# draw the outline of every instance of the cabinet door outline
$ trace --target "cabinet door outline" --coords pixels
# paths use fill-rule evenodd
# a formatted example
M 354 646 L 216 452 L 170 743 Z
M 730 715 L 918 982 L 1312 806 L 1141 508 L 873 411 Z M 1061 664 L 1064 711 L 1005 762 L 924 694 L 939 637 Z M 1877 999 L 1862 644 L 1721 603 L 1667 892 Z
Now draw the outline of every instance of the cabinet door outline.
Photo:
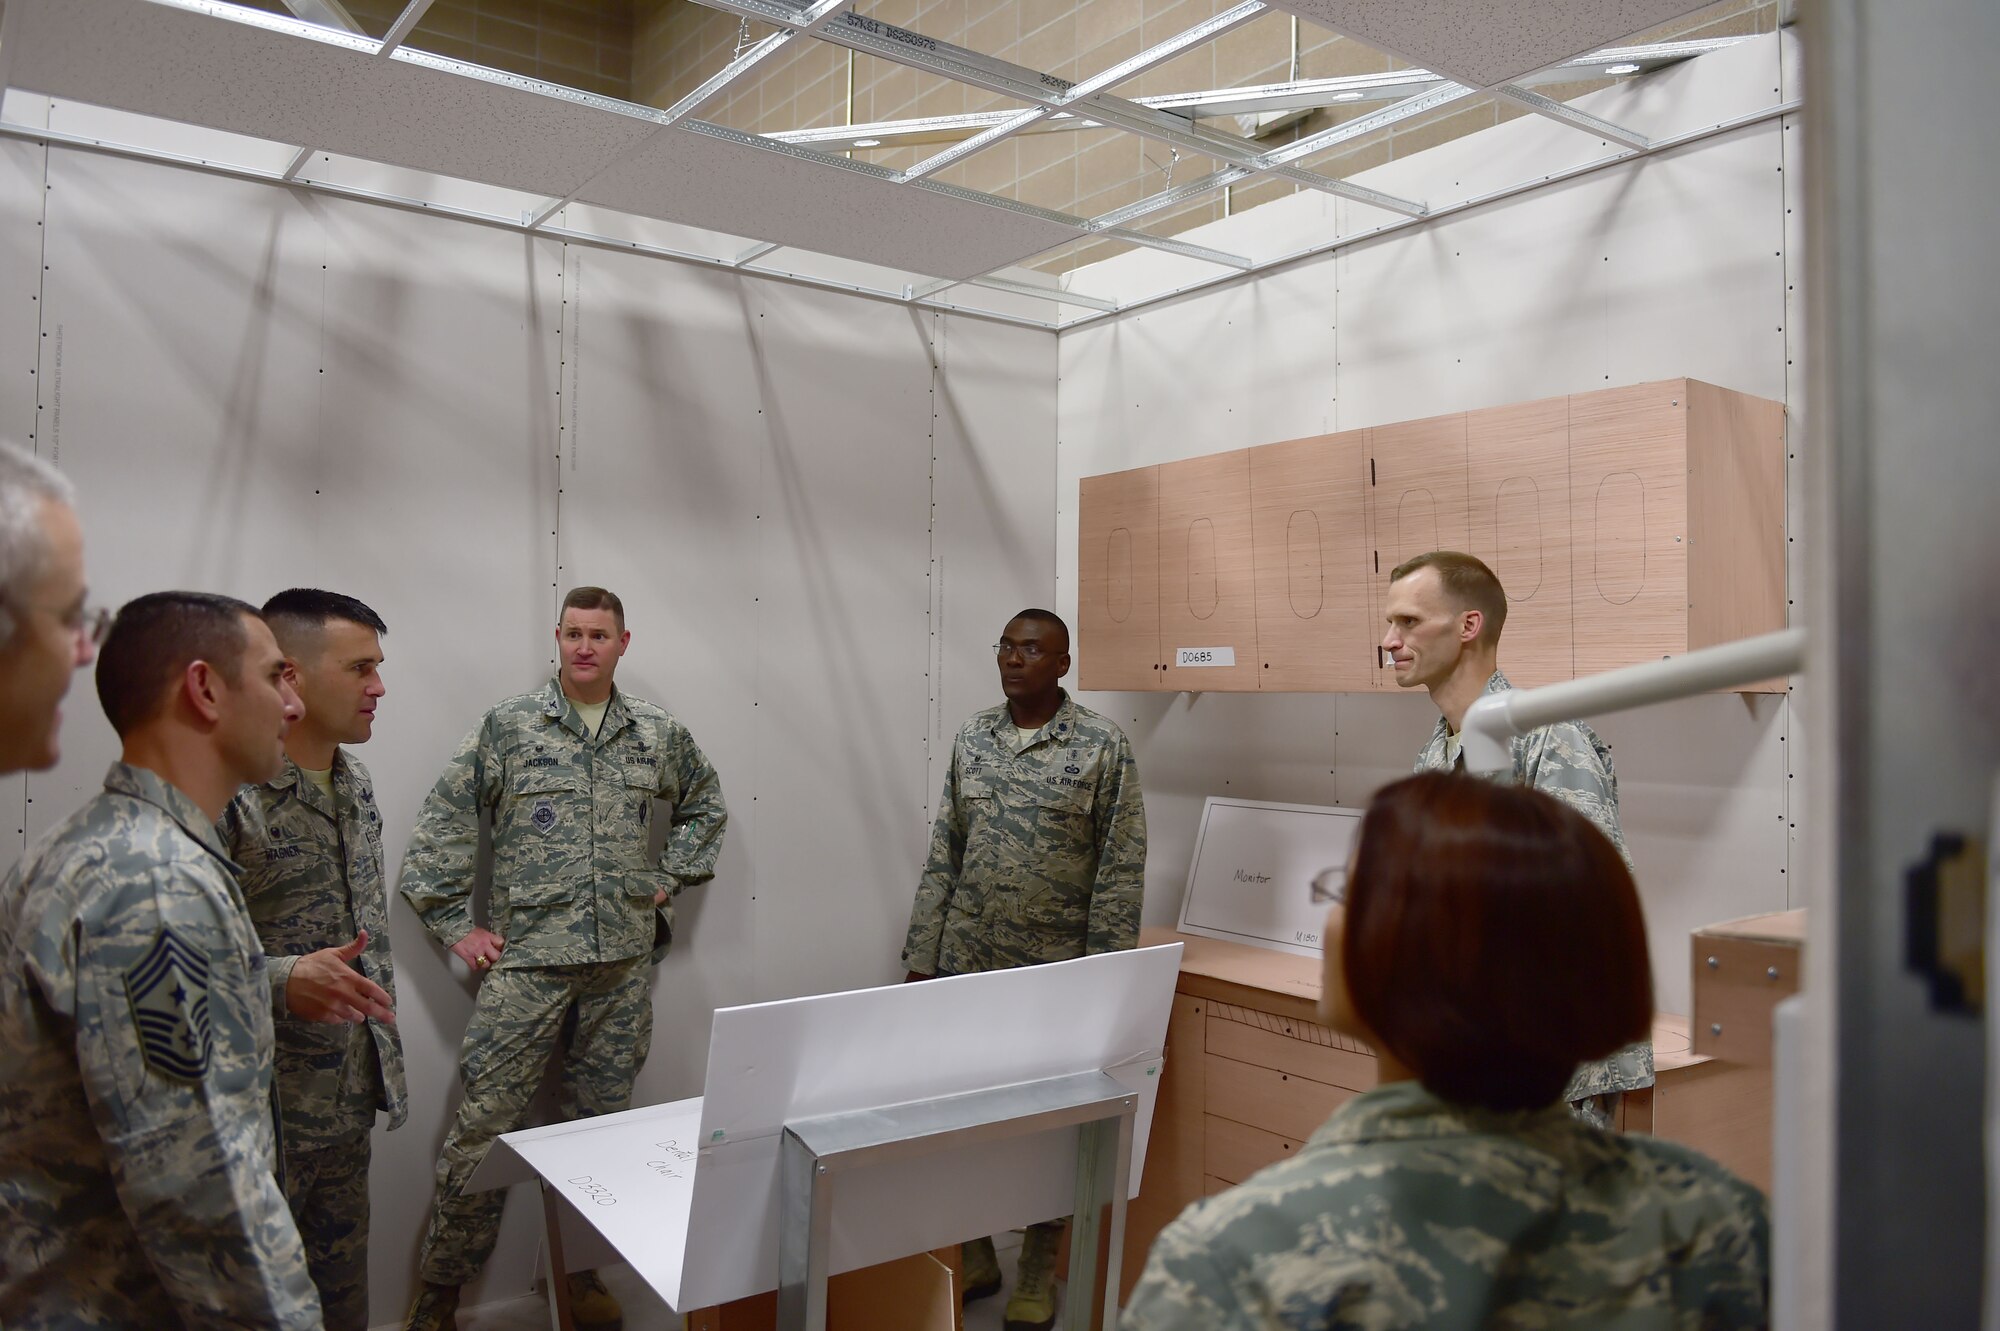
M 1648 495 L 1644 478 L 1632 470 L 1607 473 L 1599 482 L 1593 502 L 1593 568 L 1592 585 L 1601 599 L 1611 605 L 1626 605 L 1636 600 L 1646 589 Z M 1606 554 L 1615 552 L 1621 559 L 1626 546 L 1635 548 L 1638 569 L 1629 591 L 1619 596 L 1605 588 Z M 1614 493 L 1610 498 L 1614 503 L 1621 501 L 1637 511 L 1638 521 L 1636 542 L 1618 523 L 1607 523 L 1604 519 L 1607 498 L 1606 489 L 1618 481 L 1622 490 L 1627 482 L 1636 493 L 1629 499 Z
M 1321 525 L 1318 514 L 1311 509 L 1296 509 L 1286 521 L 1287 601 L 1294 617 L 1303 620 L 1314 620 L 1325 606 L 1326 553 L 1322 543 Z M 1307 535 L 1303 546 L 1311 552 L 1310 584 L 1312 597 L 1312 608 L 1309 612 L 1300 610 L 1300 534 Z M 1311 525 L 1309 534 L 1301 532 L 1299 521 L 1303 517 Z
M 1132 581 L 1132 534 L 1129 527 L 1119 526 L 1107 534 L 1105 560 L 1106 612 L 1112 622 L 1121 624 L 1128 621 L 1132 613 L 1134 592 Z

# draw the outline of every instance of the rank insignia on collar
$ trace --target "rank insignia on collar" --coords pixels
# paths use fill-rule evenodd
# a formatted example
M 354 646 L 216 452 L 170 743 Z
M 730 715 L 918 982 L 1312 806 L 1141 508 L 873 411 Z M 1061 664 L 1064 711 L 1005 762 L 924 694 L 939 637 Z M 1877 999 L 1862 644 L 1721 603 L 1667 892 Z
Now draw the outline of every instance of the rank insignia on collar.
M 551 830 L 558 822 L 553 800 L 549 798 L 543 798 L 536 803 L 532 811 L 530 820 L 535 827 L 545 833 Z
M 184 1081 L 199 1081 L 208 1070 L 212 1045 L 212 1027 L 209 998 L 210 967 L 207 957 L 164 926 L 147 952 L 124 973 L 124 984 L 142 1056 L 149 1069 Z

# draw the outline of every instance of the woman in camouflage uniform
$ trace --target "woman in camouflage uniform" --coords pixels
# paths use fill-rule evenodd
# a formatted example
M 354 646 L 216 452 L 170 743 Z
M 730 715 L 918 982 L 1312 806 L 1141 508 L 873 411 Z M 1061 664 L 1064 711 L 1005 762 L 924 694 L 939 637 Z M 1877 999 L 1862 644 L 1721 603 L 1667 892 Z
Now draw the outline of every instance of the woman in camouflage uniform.
M 1582 816 L 1540 792 L 1431 772 L 1387 786 L 1368 809 L 1352 866 L 1314 881 L 1330 900 L 1321 1019 L 1379 1052 L 1380 1085 L 1342 1106 L 1296 1155 L 1189 1209 L 1159 1236 L 1121 1325 L 1129 1331 L 1181 1328 L 1748 1328 L 1768 1325 L 1768 1216 L 1763 1194 L 1695 1151 L 1650 1137 L 1618 1134 L 1576 1121 L 1559 1098 L 1575 1067 L 1646 1035 L 1653 1011 L 1643 918 L 1629 872 L 1611 842 Z

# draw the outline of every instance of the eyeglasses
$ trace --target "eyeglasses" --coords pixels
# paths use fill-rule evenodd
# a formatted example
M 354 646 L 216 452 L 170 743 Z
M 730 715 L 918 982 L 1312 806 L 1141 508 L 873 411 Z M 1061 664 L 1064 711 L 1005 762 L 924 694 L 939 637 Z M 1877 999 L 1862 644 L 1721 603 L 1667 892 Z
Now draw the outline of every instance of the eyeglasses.
M 1018 652 L 1025 661 L 1032 662 L 1057 654 L 1035 643 L 1018 644 L 1003 640 L 994 644 L 993 648 L 997 657 L 1004 657 L 1011 652 Z
M 65 627 L 85 638 L 93 648 L 100 646 L 108 633 L 113 617 L 112 611 L 106 607 L 82 608 L 72 616 L 66 617 Z
M 1348 886 L 1348 876 L 1345 866 L 1335 866 L 1322 870 L 1310 880 L 1309 891 L 1311 904 L 1324 906 L 1345 905 Z

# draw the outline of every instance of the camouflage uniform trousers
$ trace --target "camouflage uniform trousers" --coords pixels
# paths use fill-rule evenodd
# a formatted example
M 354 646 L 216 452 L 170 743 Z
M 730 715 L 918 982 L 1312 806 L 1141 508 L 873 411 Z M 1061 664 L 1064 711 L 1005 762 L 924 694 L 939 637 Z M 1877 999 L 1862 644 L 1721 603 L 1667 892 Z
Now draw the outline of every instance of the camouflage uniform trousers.
M 355 1025 L 339 1056 L 342 1060 L 338 1099 L 325 1115 L 307 1116 L 283 1106 L 293 1052 L 281 1045 L 278 1062 L 286 1198 L 299 1229 L 311 1278 L 320 1295 L 327 1331 L 368 1331 L 368 1293 L 369 1175 L 372 1129 L 380 1101 L 379 1064 L 373 1035 L 365 1025 Z
M 501 967 L 484 976 L 461 1051 L 460 1072 L 464 1094 L 437 1163 L 437 1196 L 419 1260 L 423 1280 L 455 1286 L 474 1278 L 490 1255 L 498 1236 L 506 1189 L 467 1193 L 465 1187 L 497 1137 L 525 1126 L 528 1110 L 552 1056 L 559 1056 L 558 1122 L 624 1111 L 630 1107 L 634 1081 L 648 1054 L 652 1030 L 649 956 L 642 954 L 622 961 L 543 967 Z

